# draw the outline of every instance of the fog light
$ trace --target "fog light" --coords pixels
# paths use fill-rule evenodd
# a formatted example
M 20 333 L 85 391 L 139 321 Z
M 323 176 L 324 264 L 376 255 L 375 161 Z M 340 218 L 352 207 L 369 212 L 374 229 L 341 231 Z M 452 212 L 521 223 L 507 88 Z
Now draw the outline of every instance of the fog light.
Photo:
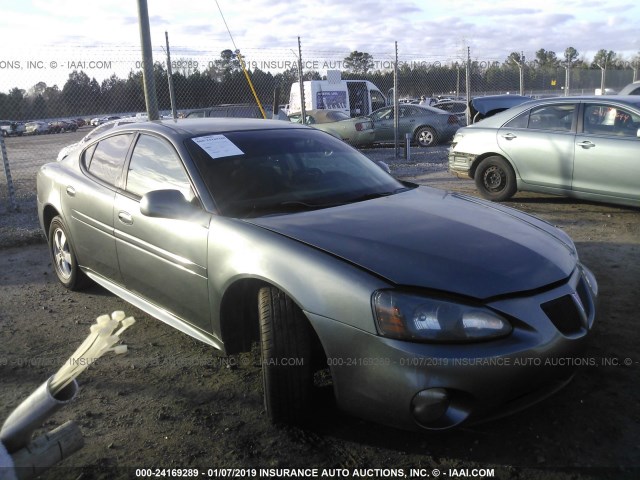
M 431 424 L 437 421 L 443 417 L 449 408 L 450 400 L 449 396 L 446 390 L 442 388 L 432 388 L 420 392 L 415 395 L 411 404 L 411 410 L 413 415 L 417 422 L 423 425 Z

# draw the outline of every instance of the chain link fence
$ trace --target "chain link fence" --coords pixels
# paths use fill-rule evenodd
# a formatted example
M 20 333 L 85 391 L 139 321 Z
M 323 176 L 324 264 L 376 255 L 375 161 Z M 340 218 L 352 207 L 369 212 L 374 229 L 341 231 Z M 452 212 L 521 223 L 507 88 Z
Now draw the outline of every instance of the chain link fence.
M 340 71 L 342 79 L 369 80 L 392 103 L 395 84 L 401 102 L 416 102 L 423 97 L 434 100 L 440 98 L 464 100 L 474 96 L 513 93 L 535 96 L 549 95 L 592 94 L 601 88 L 617 90 L 637 78 L 637 65 L 618 63 L 607 70 L 561 64 L 543 66 L 537 63 L 493 58 L 483 59 L 480 53 L 467 51 L 441 56 L 405 53 L 397 55 L 393 45 L 387 52 L 303 51 L 301 58 L 296 44 L 289 49 L 243 49 L 241 58 L 229 48 L 171 47 L 171 63 L 167 63 L 169 44 L 154 48 L 154 76 L 158 106 L 162 115 L 171 115 L 172 101 L 179 116 L 198 116 L 198 110 L 220 105 L 257 105 L 258 100 L 268 115 L 288 106 L 291 87 L 299 79 L 298 68 L 301 64 L 304 81 L 325 79 L 328 71 Z M 40 166 L 55 159 L 60 149 L 79 140 L 107 118 L 135 116 L 145 112 L 141 52 L 138 46 L 128 46 L 94 48 L 75 46 L 64 48 L 45 48 L 19 58 L 4 53 L 0 62 L 0 116 L 3 138 L 3 172 L 0 176 L 0 212 L 35 207 L 35 173 Z M 173 96 L 169 87 L 170 77 L 173 83 Z

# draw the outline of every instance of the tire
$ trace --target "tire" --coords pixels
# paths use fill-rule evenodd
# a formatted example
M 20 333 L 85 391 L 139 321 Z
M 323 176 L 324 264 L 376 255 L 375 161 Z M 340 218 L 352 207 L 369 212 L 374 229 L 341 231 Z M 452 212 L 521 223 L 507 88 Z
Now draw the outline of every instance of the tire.
M 306 317 L 297 305 L 286 294 L 274 287 L 265 287 L 260 289 L 258 296 L 264 402 L 267 415 L 272 423 L 302 423 L 309 417 L 313 385 L 313 371 L 311 365 L 311 328 Z
M 474 179 L 477 188 L 482 197 L 494 201 L 503 201 L 512 197 L 517 192 L 517 185 L 514 171 L 510 164 L 503 158 L 498 156 L 491 156 L 481 161 L 475 173 Z
M 66 227 L 60 216 L 56 216 L 52 221 L 49 228 L 48 244 L 54 270 L 59 281 L 67 288 L 71 290 L 80 290 L 87 287 L 90 283 L 89 279 L 79 268 L 74 248 L 68 235 Z
M 422 127 L 416 132 L 415 136 L 415 140 L 418 145 L 422 147 L 427 147 L 431 146 L 436 145 L 438 140 L 437 135 L 434 129 L 430 127 Z

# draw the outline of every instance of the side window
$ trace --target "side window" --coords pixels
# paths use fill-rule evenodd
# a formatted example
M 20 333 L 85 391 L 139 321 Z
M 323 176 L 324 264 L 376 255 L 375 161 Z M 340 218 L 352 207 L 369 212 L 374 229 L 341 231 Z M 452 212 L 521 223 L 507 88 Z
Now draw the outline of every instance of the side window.
M 203 111 L 193 111 L 195 112 L 191 112 L 186 115 L 186 118 L 204 118 L 205 116 L 205 112 Z
M 85 153 L 85 165 L 90 173 L 96 177 L 112 185 L 117 185 L 133 135 L 134 134 L 122 134 L 109 137 L 101 141 L 94 147 L 93 154 L 89 159 L 90 149 Z
M 393 108 L 388 108 L 381 110 L 371 116 L 374 121 L 377 120 L 386 120 L 393 119 Z
M 516 117 L 511 120 L 504 125 L 503 128 L 520 129 L 526 129 L 528 125 L 529 121 L 529 111 L 526 112 Z
M 573 116 L 575 109 L 575 104 L 558 104 L 556 105 L 547 105 L 534 108 L 530 110 L 528 128 L 533 129 L 560 131 L 571 131 Z
M 129 167 L 127 178 L 126 191 L 141 196 L 150 191 L 162 189 L 175 189 L 181 191 L 189 201 L 194 198 L 189 180 L 183 168 L 179 157 L 171 145 L 161 139 L 148 135 L 141 135 L 134 148 Z
M 584 133 L 590 134 L 624 136 L 636 137 L 638 129 L 640 126 L 640 116 L 624 109 L 600 104 L 586 104 L 584 111 Z

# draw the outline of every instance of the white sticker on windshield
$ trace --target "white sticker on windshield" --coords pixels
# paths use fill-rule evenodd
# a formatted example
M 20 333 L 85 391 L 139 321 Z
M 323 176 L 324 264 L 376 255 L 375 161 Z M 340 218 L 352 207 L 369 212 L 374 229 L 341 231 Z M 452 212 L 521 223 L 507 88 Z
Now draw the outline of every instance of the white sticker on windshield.
M 239 155 L 245 154 L 237 146 L 226 137 L 223 135 L 219 134 L 217 135 L 212 135 L 194 138 L 193 141 L 198 144 L 201 148 L 207 152 L 212 159 L 218 158 Z

